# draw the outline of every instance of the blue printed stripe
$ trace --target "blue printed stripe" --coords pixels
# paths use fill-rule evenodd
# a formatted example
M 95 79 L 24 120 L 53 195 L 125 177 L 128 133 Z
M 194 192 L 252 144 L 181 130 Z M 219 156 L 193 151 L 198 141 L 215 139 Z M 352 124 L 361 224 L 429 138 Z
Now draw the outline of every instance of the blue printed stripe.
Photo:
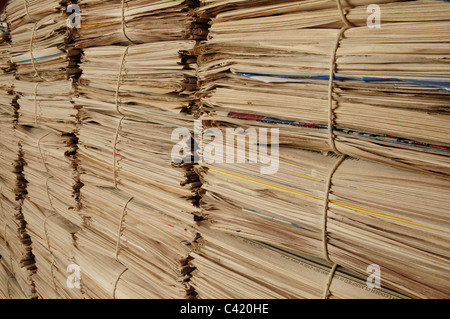
M 347 76 L 335 75 L 334 79 L 339 80 L 359 80 L 367 82 L 383 81 L 384 82 L 405 82 L 417 84 L 422 86 L 440 88 L 438 89 L 450 90 L 450 82 L 441 80 L 437 78 L 432 80 L 424 79 L 425 80 L 415 79 L 407 79 L 391 78 L 369 77 L 355 77 Z M 234 74 L 250 78 L 261 76 L 277 78 L 292 79 L 308 79 L 329 80 L 329 75 L 308 76 L 294 75 L 279 75 L 265 74 L 249 73 L 241 72 L 237 72 Z
M 59 53 L 58 53 L 50 55 L 34 58 L 33 60 L 38 60 L 47 58 L 63 54 L 66 52 L 61 52 Z M 16 63 L 28 62 L 32 60 L 31 58 L 30 59 L 19 61 Z

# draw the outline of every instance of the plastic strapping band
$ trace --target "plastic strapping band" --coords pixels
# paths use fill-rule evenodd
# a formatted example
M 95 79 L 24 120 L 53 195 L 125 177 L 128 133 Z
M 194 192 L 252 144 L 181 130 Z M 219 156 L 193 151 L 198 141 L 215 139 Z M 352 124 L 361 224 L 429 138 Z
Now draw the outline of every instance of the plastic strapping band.
M 324 204 L 323 209 L 322 240 L 324 259 L 330 262 L 334 262 L 329 258 L 328 248 L 327 225 L 328 215 L 329 201 L 330 203 L 329 197 L 331 190 L 332 183 L 332 179 L 334 174 L 338 168 L 344 161 L 347 157 L 346 155 L 342 155 L 334 165 L 330 171 L 328 175 L 327 180 L 325 192 Z
M 127 36 L 126 31 L 125 13 L 125 0 L 122 0 L 122 5 L 121 10 L 122 8 L 121 18 L 121 22 L 122 32 L 124 36 L 130 43 L 135 43 Z
M 113 292 L 113 299 L 116 299 L 116 291 L 118 284 L 119 281 L 121 277 L 128 269 L 129 268 L 127 268 L 123 270 L 119 275 L 114 285 Z
M 323 295 L 323 299 L 328 299 L 330 294 L 330 288 L 332 281 L 334 277 L 334 275 L 338 266 L 337 264 L 334 264 L 330 271 L 326 285 L 325 290 Z
M 117 162 L 116 160 L 117 146 L 119 134 L 122 125 L 123 119 L 124 121 L 125 116 L 122 116 L 118 124 L 115 135 L 113 147 L 113 179 L 114 187 L 117 188 Z
M 120 249 L 120 240 L 122 232 L 123 223 L 125 218 L 127 206 L 132 201 L 134 197 L 131 197 L 125 204 L 123 208 L 121 217 L 119 225 L 117 240 L 116 244 L 116 248 L 115 257 L 116 261 L 118 261 L 118 257 Z
M 343 27 L 339 32 L 333 50 L 331 57 L 330 64 L 329 84 L 328 89 L 328 121 L 329 144 L 333 151 L 337 154 L 341 154 L 336 148 L 334 132 L 333 131 L 335 120 L 334 107 L 333 102 L 335 102 L 333 96 L 334 82 L 336 67 L 336 55 L 339 44 L 342 38 L 344 33 L 349 27 Z

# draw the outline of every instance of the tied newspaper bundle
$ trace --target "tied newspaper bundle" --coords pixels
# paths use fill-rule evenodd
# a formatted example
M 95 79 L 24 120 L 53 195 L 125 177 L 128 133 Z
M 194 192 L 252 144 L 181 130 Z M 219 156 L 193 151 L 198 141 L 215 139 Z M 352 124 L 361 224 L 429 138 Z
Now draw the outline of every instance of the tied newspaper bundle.
M 2 262 L 2 258 L 0 255 L 0 299 L 28 299 L 28 296 L 24 293 L 19 284 L 13 273 L 12 274 L 6 266 Z
M 76 234 L 81 228 L 53 210 L 49 210 L 36 204 L 31 199 L 25 198 L 23 205 L 24 214 L 27 224 L 27 228 L 32 240 L 32 252 L 35 256 L 37 270 L 33 277 L 33 281 L 36 288 L 38 298 L 43 299 L 79 299 L 84 298 L 84 291 L 80 289 L 75 289 L 67 283 L 70 276 L 74 269 L 69 267 L 77 262 L 74 257 Z
M 82 214 L 86 217 L 85 227 L 79 235 L 79 252 L 76 257 L 86 276 L 82 280 L 90 298 L 185 298 L 191 293 L 188 283 L 190 269 L 187 264 L 190 242 L 196 239 L 196 234 L 183 229 L 194 223 L 195 214 L 200 215 L 195 204 L 200 183 L 191 164 L 173 164 L 171 153 L 174 143 L 171 139 L 172 131 L 178 127 L 191 127 L 193 122 L 188 113 L 193 103 L 192 92 L 195 86 L 195 74 L 191 66 L 189 54 L 195 43 L 191 41 L 168 41 L 128 46 L 110 46 L 85 49 L 81 66 L 83 73 L 80 78 L 79 95 L 74 101 L 82 107 L 82 121 L 79 132 L 79 150 L 77 156 L 79 161 L 80 179 L 84 185 L 81 191 Z M 140 278 L 148 283 L 136 286 L 136 278 Z M 116 285 L 110 287 L 110 276 L 114 276 Z M 99 257 L 98 251 L 102 251 L 100 263 L 90 256 Z M 122 276 L 122 270 L 126 272 L 127 278 Z M 126 237 L 121 236 L 122 227 Z
M 171 299 L 189 298 L 192 290 L 189 284 L 191 268 L 188 264 L 192 244 L 197 238 L 196 232 L 190 227 L 185 226 L 189 221 L 182 220 L 178 214 L 174 214 L 172 206 L 156 200 L 152 197 L 142 198 L 133 197 L 123 191 L 110 187 L 93 186 L 86 184 L 83 189 L 83 203 L 90 203 L 84 205 L 82 212 L 89 216 L 82 231 L 77 234 L 77 247 L 76 258 L 82 274 L 82 283 L 88 298 L 111 298 L 115 299 L 130 298 L 158 298 Z
M 67 265 L 72 263 L 73 235 L 82 220 L 78 213 L 78 195 L 80 186 L 75 155 L 77 147 L 77 140 L 75 134 L 78 112 L 71 100 L 75 90 L 72 81 L 78 77 L 77 61 L 80 51 L 72 48 L 71 32 L 66 23 L 67 16 L 66 9 L 68 2 L 50 1 L 10 1 L 6 9 L 6 18 L 11 27 L 11 61 L 16 67 L 14 86 L 14 92 L 18 110 L 18 125 L 14 132 L 22 146 L 24 165 L 24 176 L 27 181 L 27 196 L 21 206 L 27 229 L 32 241 L 32 251 L 35 258 L 37 269 L 32 278 L 35 286 L 38 298 L 80 298 L 82 293 L 78 290 L 70 290 L 66 285 Z
M 325 156 L 317 152 L 287 148 L 279 148 L 279 171 L 271 175 L 262 175 L 260 163 L 229 164 L 225 163 L 203 164 L 196 169 L 202 181 L 201 203 L 204 217 L 211 222 L 213 230 L 228 232 L 279 247 L 323 258 L 364 275 L 369 264 L 378 264 L 383 270 L 383 285 L 410 296 L 420 298 L 437 298 L 448 297 L 450 282 L 448 276 L 450 261 L 448 246 L 450 231 L 448 215 L 450 180 L 392 167 L 369 161 L 334 155 Z
M 258 5 L 248 1 L 203 1 L 198 13 L 202 17 L 214 15 L 207 41 L 197 47 L 199 71 L 198 75 L 200 86 L 198 95 L 201 99 L 206 119 L 212 120 L 218 125 L 245 127 L 276 127 L 280 129 L 281 143 L 295 147 L 346 154 L 418 171 L 447 176 L 450 172 L 449 116 L 450 72 L 449 56 L 450 4 L 446 2 L 428 1 L 344 1 L 331 1 L 280 1 Z M 371 3 L 380 9 L 382 17 L 379 28 L 367 22 L 370 13 L 366 10 Z M 235 2 L 241 4 L 236 8 L 231 5 Z
M 174 163 L 171 153 L 173 147 L 172 132 L 179 127 L 193 128 L 193 117 L 189 114 L 196 106 L 194 95 L 196 87 L 196 59 L 192 52 L 196 43 L 187 33 L 198 25 L 191 18 L 191 1 L 112 1 L 107 3 L 95 1 L 81 1 L 79 4 L 83 13 L 82 25 L 76 38 L 76 46 L 84 48 L 81 63 L 82 75 L 78 81 L 79 95 L 73 100 L 80 109 L 79 148 L 78 153 L 80 177 L 83 184 L 80 197 L 84 219 L 83 230 L 78 234 L 76 258 L 84 275 L 82 282 L 88 298 L 190 298 L 192 291 L 189 285 L 190 269 L 188 263 L 191 243 L 197 238 L 196 232 L 190 230 L 195 218 L 199 214 L 197 194 L 200 184 L 192 164 Z
M 74 262 L 74 237 L 79 230 L 82 220 L 78 210 L 79 201 L 78 197 L 80 185 L 75 161 L 76 139 L 73 134 L 63 134 L 29 126 L 17 126 L 16 134 L 21 141 L 25 163 L 24 170 L 24 175 L 27 181 L 27 195 L 23 203 L 22 209 L 27 225 L 27 230 L 32 240 L 32 252 L 35 257 L 37 272 L 32 276 L 39 298 L 47 299 L 52 298 L 82 298 L 82 292 L 78 289 L 71 289 L 65 284 L 68 276 L 67 267 Z
M 44 126 L 52 130 L 68 132 L 74 132 L 77 120 L 77 111 L 70 99 L 74 93 L 73 78 L 77 77 L 79 73 L 77 66 L 81 50 L 73 48 L 72 39 L 72 31 L 67 25 L 66 3 L 57 1 L 22 1 L 18 0 L 9 2 L 6 11 L 6 17 L 11 26 L 11 60 L 17 67 L 16 78 L 14 89 L 19 98 L 17 102 L 20 106 L 19 117 L 19 124 L 24 125 Z
M 10 54 L 9 56 L 10 48 L 10 42 L 9 29 L 8 24 L 4 20 L 4 16 L 3 14 L 0 18 L 0 68 L 2 72 L 2 75 L 10 73 L 13 69 L 12 68 L 12 64 L 10 60 Z
M 84 111 L 94 111 L 113 115 L 119 118 L 123 116 L 146 119 L 150 119 L 154 123 L 174 127 L 185 127 L 191 119 L 188 113 L 195 101 L 192 95 L 195 91 L 196 86 L 195 67 L 195 58 L 192 52 L 196 41 L 184 40 L 186 41 L 162 41 L 154 43 L 126 46 L 112 46 L 98 47 L 85 49 L 80 67 L 83 73 L 79 81 L 79 96 L 75 99 L 76 103 L 82 106 Z
M 177 165 L 173 163 L 171 153 L 174 143 L 171 139 L 172 131 L 178 127 L 193 127 L 193 121 L 188 111 L 193 101 L 192 94 L 195 78 L 195 73 L 180 55 L 179 51 L 190 52 L 195 44 L 191 41 L 168 41 L 127 47 L 111 46 L 86 49 L 82 60 L 83 74 L 80 79 L 79 97 L 75 99 L 76 103 L 83 106 L 82 124 L 79 131 L 79 147 L 78 158 L 80 162 L 81 181 L 86 185 L 114 187 L 141 198 L 151 198 L 156 202 L 174 207 L 166 213 L 181 214 L 182 219 L 193 221 L 193 216 L 189 213 L 197 210 L 192 204 L 196 199 L 196 192 L 200 184 L 191 164 Z M 92 205 L 82 200 L 83 204 Z
M 5 32 L 1 34 L 0 43 L 0 123 L 1 121 L 0 129 L 3 137 L 0 142 L 1 153 L 0 162 L 1 168 L 0 173 L 2 185 L 2 195 L 14 203 L 19 193 L 23 193 L 25 187 L 24 183 L 17 174 L 21 172 L 20 149 L 19 141 L 14 136 L 14 130 L 17 120 L 16 103 L 15 105 L 12 84 L 14 77 L 14 70 L 13 66 L 9 61 L 9 41 L 7 24 L 3 30 Z
M 106 2 L 101 0 L 79 0 L 78 4 L 82 12 L 82 22 L 76 36 L 77 47 L 82 48 L 103 46 L 118 43 L 122 44 L 133 43 L 142 43 L 173 40 L 178 40 L 190 38 L 194 39 L 203 37 L 202 30 L 207 28 L 206 24 L 207 20 L 194 17 L 193 12 L 194 8 L 198 6 L 200 0 L 115 0 Z
M 77 147 L 77 142 L 76 137 L 72 134 L 62 134 L 54 132 L 50 132 L 40 128 L 28 126 L 18 126 L 16 130 L 16 136 L 20 139 L 22 146 L 22 150 L 25 162 L 24 171 L 24 175 L 27 182 L 27 197 L 37 205 L 49 211 L 54 211 L 74 223 L 81 224 L 82 220 L 77 211 L 78 205 L 79 190 L 81 186 L 76 165 L 75 155 Z
M 191 285 L 194 287 L 199 299 L 313 299 L 321 298 L 362 299 L 403 299 L 408 297 L 383 287 L 367 287 L 366 277 L 342 268 L 334 268 L 332 264 L 316 258 L 308 257 L 284 250 L 253 240 L 210 230 L 205 224 L 198 228 L 202 235 L 202 239 L 197 244 L 197 248 L 192 254 L 193 259 L 190 263 L 195 269 L 192 273 Z
M 22 213 L 21 204 L 26 191 L 26 183 L 22 175 L 23 162 L 20 141 L 13 135 L 17 120 L 16 106 L 12 92 L 12 84 L 14 77 L 14 69 L 9 62 L 9 46 L 8 29 L 6 25 L 2 30 L 0 46 L 0 132 L 0 144 L 0 257 L 1 286 L 7 298 L 17 298 L 22 297 L 33 298 L 35 293 L 31 277 L 35 270 L 34 260 L 31 251 L 31 241 L 26 229 L 26 224 Z
M 66 0 L 22 0 L 24 1 L 16 0 L 9 0 L 5 11 L 6 21 L 8 22 L 9 28 L 13 30 L 28 23 L 35 22 L 44 18 L 49 15 L 60 13 L 61 9 L 60 5 L 66 5 L 70 2 Z
M 88 299 L 148 299 L 155 298 L 155 294 L 150 291 L 154 284 L 153 282 L 149 282 L 144 278 L 140 277 L 119 262 L 113 258 L 101 255 L 90 249 L 84 249 L 77 257 L 78 262 L 82 267 L 80 270 L 82 289 L 86 291 L 84 297 Z M 100 246 L 92 244 L 92 249 L 102 248 Z

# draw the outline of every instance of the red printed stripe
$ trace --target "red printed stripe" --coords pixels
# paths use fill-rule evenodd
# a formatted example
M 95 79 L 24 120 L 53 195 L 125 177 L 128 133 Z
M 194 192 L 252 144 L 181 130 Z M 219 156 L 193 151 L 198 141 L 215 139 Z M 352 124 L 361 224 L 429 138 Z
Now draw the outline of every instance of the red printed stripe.
M 264 119 L 265 117 L 266 116 L 255 115 L 243 113 L 233 112 L 229 112 L 229 114 L 228 115 L 233 118 L 244 119 L 249 120 L 253 120 L 260 121 Z

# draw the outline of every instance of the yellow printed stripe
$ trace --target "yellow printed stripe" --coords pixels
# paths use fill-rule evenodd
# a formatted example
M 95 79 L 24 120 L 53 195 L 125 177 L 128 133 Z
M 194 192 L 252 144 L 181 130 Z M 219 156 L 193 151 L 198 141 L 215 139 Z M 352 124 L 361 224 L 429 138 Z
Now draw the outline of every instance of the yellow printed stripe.
M 250 182 L 261 185 L 271 188 L 279 190 L 285 192 L 310 198 L 323 201 L 325 199 L 323 199 L 319 197 L 298 191 L 288 188 L 281 186 L 276 185 L 261 181 L 243 176 L 233 173 L 216 168 L 201 164 L 203 166 L 207 167 L 212 171 L 244 180 Z
M 294 172 L 295 175 L 304 177 L 318 181 L 321 181 L 319 180 L 321 179 L 310 176 Z
M 375 193 L 382 194 L 384 193 L 378 191 L 362 188 L 358 188 L 361 190 Z
M 350 204 L 341 202 L 340 201 L 330 200 L 330 203 L 346 208 L 372 215 L 373 215 L 386 218 L 415 225 L 424 227 L 436 230 L 438 230 L 430 226 L 426 225 L 406 219 L 394 216 L 384 213 L 369 209 Z
M 201 165 L 208 168 L 212 171 L 233 177 L 250 182 L 268 187 L 274 189 L 293 194 L 318 200 L 323 201 L 326 199 L 316 196 L 312 195 L 298 191 L 285 187 L 265 182 L 233 173 L 220 169 L 203 164 Z M 406 219 L 394 216 L 381 212 L 350 204 L 345 203 L 340 201 L 330 200 L 329 202 L 335 205 L 345 208 L 361 212 L 366 214 L 371 215 L 402 222 L 431 229 L 439 230 L 427 225 Z
M 112 24 L 117 22 L 102 22 L 104 23 L 90 24 L 82 24 L 81 27 L 84 28 L 93 27 L 107 25 Z
M 88 205 L 83 205 L 87 208 L 90 209 L 99 213 L 103 215 L 104 215 L 106 214 L 101 211 L 93 207 Z

